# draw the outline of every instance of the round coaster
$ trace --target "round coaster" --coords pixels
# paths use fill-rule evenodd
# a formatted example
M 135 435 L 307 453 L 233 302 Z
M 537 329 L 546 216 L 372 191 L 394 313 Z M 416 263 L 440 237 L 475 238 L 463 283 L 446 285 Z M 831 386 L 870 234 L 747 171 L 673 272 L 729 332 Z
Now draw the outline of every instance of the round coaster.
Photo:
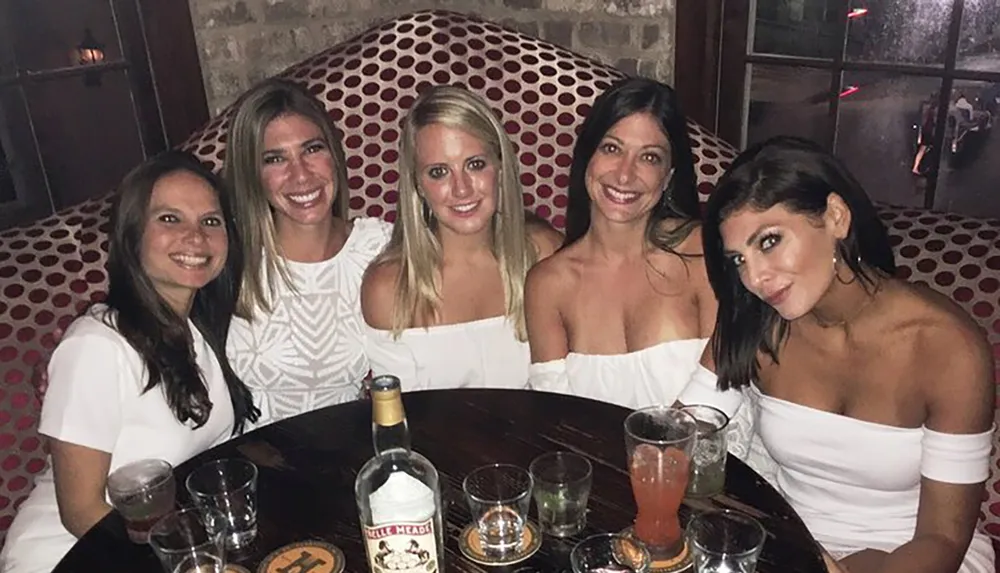
M 342 551 L 334 545 L 321 541 L 306 541 L 289 544 L 273 551 L 265 557 L 258 568 L 256 573 L 283 573 L 287 571 L 308 571 L 312 573 L 341 573 L 345 565 L 345 559 Z
M 674 573 L 687 570 L 693 566 L 692 558 L 686 538 L 682 538 L 683 544 L 680 552 L 676 556 L 666 559 L 654 559 L 651 563 L 649 569 L 649 573 Z M 636 539 L 636 541 L 641 542 L 634 534 L 632 526 L 622 531 L 623 534 Z
M 542 536 L 537 526 L 531 522 L 526 522 L 521 545 L 516 551 L 503 558 L 494 557 L 484 554 L 476 525 L 472 523 L 463 529 L 459 539 L 459 547 L 463 555 L 475 563 L 488 566 L 501 566 L 514 564 L 522 561 L 532 556 L 541 547 Z

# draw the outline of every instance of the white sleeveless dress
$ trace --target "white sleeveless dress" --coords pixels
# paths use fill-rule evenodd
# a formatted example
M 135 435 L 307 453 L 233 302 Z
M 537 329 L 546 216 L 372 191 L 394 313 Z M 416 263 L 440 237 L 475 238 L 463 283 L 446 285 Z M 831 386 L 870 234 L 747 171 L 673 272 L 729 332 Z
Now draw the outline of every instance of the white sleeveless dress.
M 395 339 L 390 331 L 378 330 L 366 325 L 366 353 L 370 362 L 373 375 L 391 374 L 400 378 L 403 391 L 458 388 L 501 388 L 524 389 L 527 385 L 530 354 L 527 343 L 518 341 L 513 325 L 503 315 L 470 322 L 421 328 L 406 329 Z
M 356 399 L 370 368 L 364 347 L 364 324 L 360 301 L 360 287 L 365 270 L 389 241 L 392 225 L 376 218 L 360 218 L 353 221 L 353 228 L 341 251 L 328 260 L 316 263 L 287 262 L 295 290 L 278 281 L 277 295 L 270 314 L 257 313 L 251 322 L 234 318 L 229 334 L 227 353 L 234 369 L 252 391 L 256 403 L 261 410 L 260 426 L 315 409 Z

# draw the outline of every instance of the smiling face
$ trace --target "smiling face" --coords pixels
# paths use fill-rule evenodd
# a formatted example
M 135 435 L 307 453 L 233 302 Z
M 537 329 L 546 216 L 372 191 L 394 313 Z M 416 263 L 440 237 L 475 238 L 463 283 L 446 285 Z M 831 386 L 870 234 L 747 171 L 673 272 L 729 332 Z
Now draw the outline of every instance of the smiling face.
M 850 212 L 838 195 L 830 194 L 826 211 L 818 218 L 792 212 L 781 203 L 761 212 L 745 206 L 722 221 L 720 229 L 727 257 L 738 268 L 741 281 L 748 290 L 774 308 L 785 320 L 794 320 L 812 311 L 828 292 L 836 276 L 835 254 L 837 241 L 846 237 L 850 224 Z
M 273 119 L 265 129 L 262 143 L 261 178 L 278 227 L 290 225 L 304 226 L 329 224 L 337 191 L 334 158 L 321 129 L 307 118 L 296 114 L 286 114 Z
M 179 313 L 185 314 L 196 291 L 215 279 L 223 269 L 228 254 L 227 231 L 216 192 L 207 181 L 189 171 L 175 171 L 160 178 L 152 188 L 141 246 L 141 264 L 157 292 Z
M 491 220 L 496 211 L 498 198 L 497 160 L 483 141 L 463 130 L 439 124 L 431 124 L 419 129 L 415 137 L 416 149 L 416 163 L 418 187 L 429 205 L 440 230 L 462 235 L 469 235 L 489 231 Z
M 671 170 L 671 154 L 669 141 L 654 117 L 647 113 L 635 113 L 620 120 L 608 130 L 588 164 L 585 177 L 588 194 L 592 202 L 592 209 L 611 221 L 626 222 L 645 219 L 661 198 L 668 183 Z

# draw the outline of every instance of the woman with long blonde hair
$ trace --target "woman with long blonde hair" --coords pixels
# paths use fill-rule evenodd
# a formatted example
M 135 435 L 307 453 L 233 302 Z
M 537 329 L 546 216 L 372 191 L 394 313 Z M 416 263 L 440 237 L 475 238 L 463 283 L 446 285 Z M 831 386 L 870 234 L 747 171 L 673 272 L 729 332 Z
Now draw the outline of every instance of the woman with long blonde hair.
M 441 86 L 424 93 L 403 121 L 400 156 L 400 181 L 398 215 L 389 244 L 368 270 L 362 286 L 362 307 L 368 328 L 366 348 L 374 374 L 395 374 L 401 378 L 404 390 L 469 386 L 486 387 L 525 387 L 529 362 L 523 293 L 526 272 L 537 261 L 552 253 L 561 241 L 561 235 L 543 223 L 525 220 L 516 154 L 495 114 L 480 98 L 461 88 Z
M 370 368 L 365 354 L 359 294 L 363 271 L 388 241 L 391 226 L 377 218 L 346 219 L 348 192 L 345 160 L 340 138 L 322 104 L 296 83 L 273 78 L 254 87 L 242 97 L 229 127 L 224 172 L 234 191 L 234 203 L 246 253 L 246 272 L 237 312 L 229 335 L 228 352 L 234 367 L 252 389 L 262 413 L 261 424 L 329 405 L 356 399 Z

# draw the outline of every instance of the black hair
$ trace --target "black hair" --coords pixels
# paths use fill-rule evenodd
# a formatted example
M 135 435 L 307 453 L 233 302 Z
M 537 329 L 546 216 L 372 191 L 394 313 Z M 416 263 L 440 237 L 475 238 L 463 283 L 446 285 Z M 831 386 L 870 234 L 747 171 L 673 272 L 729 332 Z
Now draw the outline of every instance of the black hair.
M 109 286 L 105 303 L 112 312 L 105 315 L 104 322 L 117 330 L 142 358 L 148 378 L 144 393 L 161 385 L 170 408 L 181 423 L 191 422 L 198 428 L 208 420 L 212 407 L 202 373 L 196 363 L 192 336 L 188 326 L 188 317 L 200 332 L 218 360 L 229 392 L 235 417 L 234 434 L 242 432 L 246 421 L 255 422 L 260 412 L 254 405 L 250 391 L 233 370 L 225 354 L 225 346 L 242 278 L 243 258 L 241 243 L 224 181 L 190 154 L 178 151 L 168 151 L 150 158 L 132 170 L 122 181 L 113 200 L 107 269 Z M 221 207 L 227 231 L 228 255 L 223 268 L 218 276 L 196 292 L 189 317 L 180 316 L 157 291 L 142 264 L 141 252 L 151 198 L 155 184 L 164 177 L 178 171 L 186 171 L 206 181 L 214 191 Z
M 585 235 L 591 224 L 591 201 L 586 185 L 586 174 L 589 163 L 609 130 L 621 120 L 636 113 L 648 113 L 655 118 L 669 141 L 673 175 L 661 199 L 650 212 L 646 229 L 647 239 L 658 248 L 670 252 L 686 238 L 698 223 L 699 209 L 694 168 L 694 161 L 689 138 L 687 121 L 680 109 L 674 89 L 660 82 L 644 78 L 629 78 L 616 83 L 597 98 L 581 127 L 574 149 L 570 177 L 564 246 L 571 245 Z M 665 232 L 659 224 L 666 219 L 680 219 L 683 223 Z
M 796 137 L 779 136 L 752 146 L 738 156 L 719 182 L 707 203 L 702 228 L 704 252 L 708 277 L 719 304 L 712 344 L 720 389 L 740 388 L 757 379 L 759 370 L 758 355 L 763 352 L 777 362 L 778 348 L 787 333 L 788 322 L 781 318 L 775 309 L 746 289 L 735 266 L 725 253 L 720 227 L 729 216 L 746 207 L 760 212 L 780 204 L 792 212 L 818 218 L 826 211 L 829 194 L 834 193 L 844 201 L 851 213 L 850 227 L 846 237 L 836 246 L 836 255 L 867 288 L 873 287 L 878 279 L 895 273 L 894 257 L 886 229 L 868 195 L 842 162 L 811 141 Z

